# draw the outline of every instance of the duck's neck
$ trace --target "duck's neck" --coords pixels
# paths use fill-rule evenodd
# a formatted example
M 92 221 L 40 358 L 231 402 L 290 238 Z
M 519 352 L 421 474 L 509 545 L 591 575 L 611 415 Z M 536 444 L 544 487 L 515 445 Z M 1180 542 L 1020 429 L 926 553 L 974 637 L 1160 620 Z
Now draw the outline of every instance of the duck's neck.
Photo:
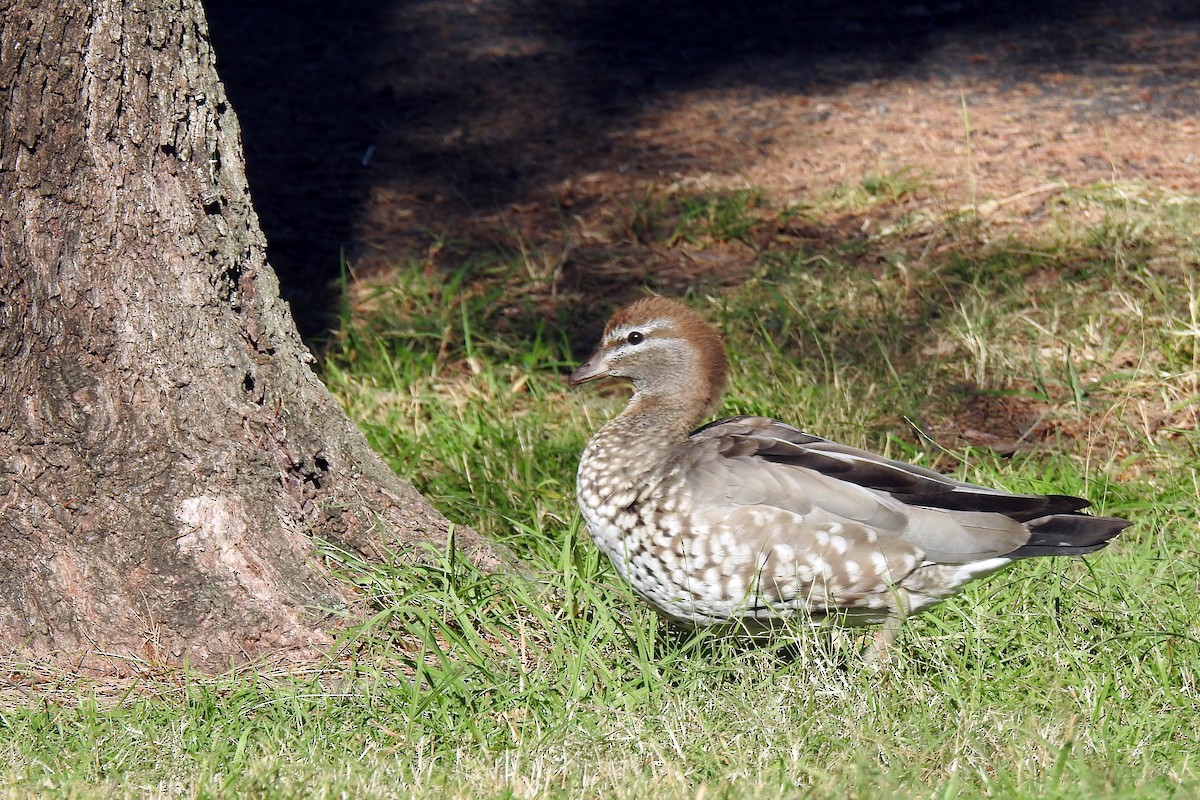
M 706 403 L 686 400 L 684 394 L 666 396 L 636 391 L 634 396 L 623 411 L 600 428 L 591 439 L 580 463 L 580 489 L 585 497 L 588 487 L 602 489 L 608 497 L 621 496 L 621 491 L 633 491 L 675 454 L 696 424 L 709 411 Z M 633 500 L 631 495 L 625 502 Z
M 710 411 L 707 399 L 684 393 L 670 394 L 651 394 L 640 391 L 635 393 L 626 407 L 620 414 L 603 427 L 612 433 L 627 438 L 633 447 L 660 448 L 677 444 L 687 438 L 689 434 Z

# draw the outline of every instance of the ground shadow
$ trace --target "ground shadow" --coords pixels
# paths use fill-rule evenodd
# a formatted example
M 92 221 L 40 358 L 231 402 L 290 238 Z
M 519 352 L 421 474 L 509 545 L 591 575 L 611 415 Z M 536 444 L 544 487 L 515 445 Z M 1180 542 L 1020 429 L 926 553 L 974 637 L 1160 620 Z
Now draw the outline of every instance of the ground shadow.
M 951 69 L 967 69 L 1027 80 L 1040 74 L 1102 69 L 1137 58 L 1122 35 L 1129 21 L 1153 18 L 1169 25 L 1197 17 L 1193 4 L 1175 0 L 1150 0 L 1144 3 L 1012 0 L 933 0 L 903 4 L 871 0 L 853 4 L 824 0 L 740 4 L 659 0 L 537 0 L 450 0 L 326 3 L 315 0 L 214 0 L 206 5 L 220 73 L 242 124 L 250 184 L 285 296 L 292 304 L 303 334 L 310 340 L 335 326 L 336 286 L 343 252 L 360 271 L 380 270 L 416 253 L 448 252 L 438 265 L 453 267 L 497 235 L 537 245 L 554 238 L 579 203 L 619 203 L 619 189 L 578 190 L 595 173 L 630 175 L 645 181 L 683 160 L 694 170 L 725 169 L 718 154 L 669 152 L 654 143 L 632 144 L 623 134 L 637 117 L 680 92 L 703 87 L 748 87 L 800 93 L 816 87 Z M 1105 113 L 1180 113 L 1185 100 L 1170 95 L 1151 104 L 1133 86 L 1128 97 L 1108 97 Z M 949 65 L 926 54 L 956 44 L 989 51 L 988 58 Z M 585 272 L 604 259 L 578 259 L 571 267 Z M 1170 76 L 1147 70 L 1144 82 L 1169 82 Z M 646 279 L 634 269 L 628 283 Z

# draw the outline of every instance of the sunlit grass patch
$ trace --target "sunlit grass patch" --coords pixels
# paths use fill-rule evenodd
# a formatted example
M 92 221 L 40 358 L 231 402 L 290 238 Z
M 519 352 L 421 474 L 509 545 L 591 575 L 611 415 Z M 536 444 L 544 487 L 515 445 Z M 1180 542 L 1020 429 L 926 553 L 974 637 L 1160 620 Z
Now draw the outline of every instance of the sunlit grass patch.
M 838 228 L 846 212 L 892 211 L 930 189 L 902 171 L 849 194 L 789 208 L 758 193 L 668 192 L 632 217 L 643 246 L 674 250 L 735 246 L 753 254 L 752 272 L 736 284 L 696 285 L 684 298 L 724 331 L 734 366 L 722 413 L 765 413 L 817 433 L 1014 491 L 1077 493 L 1136 524 L 1104 551 L 1086 559 L 1024 561 L 907 624 L 888 669 L 865 668 L 847 643 L 801 625 L 761 647 L 711 634 L 673 631 L 636 600 L 589 541 L 574 506 L 574 467 L 588 435 L 621 407 L 625 389 L 571 391 L 564 378 L 599 332 L 596 322 L 624 297 L 589 297 L 587 322 L 571 315 L 554 295 L 571 262 L 547 268 L 519 241 L 448 272 L 424 258 L 401 262 L 388 274 L 348 283 L 341 329 L 321 363 L 322 376 L 385 459 L 452 518 L 510 545 L 532 569 L 529 576 L 483 575 L 447 550 L 370 565 L 322 542 L 315 554 L 370 602 L 375 616 L 346 630 L 327 660 L 303 672 L 246 671 L 217 678 L 148 671 L 139 681 L 110 686 L 57 678 L 14 663 L 0 709 L 6 797 L 583 797 L 628 798 L 1147 797 L 1200 790 L 1195 757 L 1200 720 L 1200 614 L 1198 372 L 1200 353 L 1196 200 L 1128 185 L 1056 192 L 1040 228 L 1003 231 L 980 219 L 892 214 L 888 226 Z

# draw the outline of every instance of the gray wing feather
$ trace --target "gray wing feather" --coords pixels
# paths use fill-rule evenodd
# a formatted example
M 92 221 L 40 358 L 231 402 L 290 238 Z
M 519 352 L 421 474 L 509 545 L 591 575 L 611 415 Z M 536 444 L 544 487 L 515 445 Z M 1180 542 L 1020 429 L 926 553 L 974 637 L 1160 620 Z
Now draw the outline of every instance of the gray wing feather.
M 821 439 L 774 420 L 758 417 L 735 417 L 705 426 L 692 434 L 694 444 L 688 466 L 689 478 L 704 495 L 731 505 L 762 505 L 789 510 L 817 523 L 847 519 L 874 529 L 881 538 L 902 539 L 919 547 L 931 563 L 960 564 L 1011 554 L 1030 542 L 1030 521 L 1069 516 L 1089 521 L 1102 519 L 1070 513 L 1089 504 L 1084 499 L 1060 495 L 1028 495 L 1012 494 L 956 480 L 927 469 Z
M 808 468 L 843 481 L 887 493 L 904 504 L 953 510 L 997 513 L 1022 522 L 1054 514 L 1066 514 L 1089 506 L 1085 499 L 1064 495 L 1014 494 L 957 480 L 923 467 L 894 460 L 808 434 L 776 420 L 759 417 L 733 417 L 706 425 L 692 434 L 695 438 L 718 438 L 726 442 L 722 450 L 728 452 L 743 451 L 769 461 Z

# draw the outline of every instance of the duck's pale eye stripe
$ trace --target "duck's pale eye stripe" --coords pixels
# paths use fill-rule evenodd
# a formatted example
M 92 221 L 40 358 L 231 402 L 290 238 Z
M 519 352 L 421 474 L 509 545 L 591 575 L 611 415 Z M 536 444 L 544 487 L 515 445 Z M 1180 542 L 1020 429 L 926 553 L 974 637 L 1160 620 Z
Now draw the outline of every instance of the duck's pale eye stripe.
M 669 321 L 661 319 L 653 319 L 634 325 L 622 325 L 610 331 L 607 338 L 609 342 L 615 343 L 625 341 L 630 333 L 637 331 L 643 334 L 648 334 L 653 331 L 669 327 Z

